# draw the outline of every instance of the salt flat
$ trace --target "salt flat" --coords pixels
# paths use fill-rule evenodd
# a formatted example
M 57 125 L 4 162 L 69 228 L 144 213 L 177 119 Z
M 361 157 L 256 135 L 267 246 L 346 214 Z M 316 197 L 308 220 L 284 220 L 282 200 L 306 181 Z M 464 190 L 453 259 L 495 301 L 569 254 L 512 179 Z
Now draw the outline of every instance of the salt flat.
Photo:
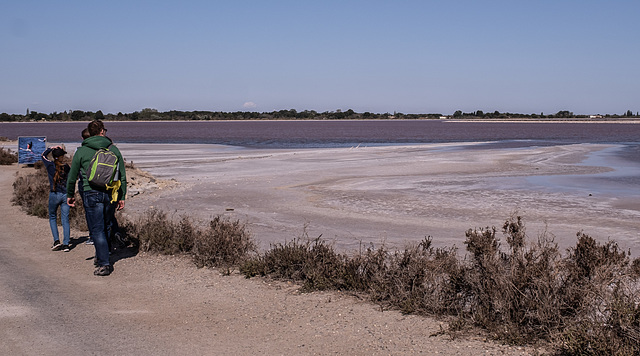
M 616 146 L 600 144 L 580 144 L 542 147 L 492 148 L 470 143 L 401 146 L 304 149 L 249 149 L 217 145 L 157 144 L 118 144 L 126 159 L 160 179 L 175 179 L 179 184 L 153 194 L 141 194 L 130 199 L 126 211 L 133 213 L 152 207 L 159 208 L 177 216 L 185 214 L 204 220 L 220 214 L 246 222 L 262 248 L 305 235 L 314 238 L 320 236 L 334 242 L 337 248 L 348 251 L 383 243 L 397 247 L 431 236 L 436 246 L 456 246 L 463 250 L 466 229 L 491 226 L 500 227 L 514 212 L 524 217 L 528 234 L 533 240 L 545 232 L 553 234 L 562 248 L 574 245 L 576 233 L 582 231 L 601 241 L 616 240 L 622 248 L 640 251 L 640 233 L 637 221 L 640 216 L 640 191 L 628 186 L 615 187 L 616 182 L 603 179 L 590 182 L 584 178 L 605 178 L 621 168 L 621 163 L 613 164 Z

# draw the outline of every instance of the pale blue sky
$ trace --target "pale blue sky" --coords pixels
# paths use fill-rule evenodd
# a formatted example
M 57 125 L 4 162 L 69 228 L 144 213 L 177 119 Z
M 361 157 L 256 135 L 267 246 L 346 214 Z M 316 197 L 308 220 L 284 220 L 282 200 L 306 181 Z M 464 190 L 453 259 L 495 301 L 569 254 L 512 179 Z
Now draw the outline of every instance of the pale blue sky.
M 0 2 L 0 112 L 14 113 L 83 110 L 111 113 L 138 111 L 146 107 L 159 110 L 266 111 L 286 109 L 327 111 L 352 109 L 356 111 L 453 114 L 454 110 L 547 113 L 568 110 L 580 114 L 622 114 L 627 110 L 640 111 L 640 1 L 532 0 L 350 1 L 280 1 L 276 0 L 182 1 L 93 0 L 71 1 L 20 0 Z

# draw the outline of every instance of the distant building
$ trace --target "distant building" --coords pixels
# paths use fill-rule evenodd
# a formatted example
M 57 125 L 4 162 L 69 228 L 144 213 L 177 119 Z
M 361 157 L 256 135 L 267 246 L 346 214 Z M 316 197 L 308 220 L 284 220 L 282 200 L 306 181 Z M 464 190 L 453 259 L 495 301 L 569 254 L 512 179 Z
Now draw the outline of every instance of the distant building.
M 601 115 L 590 115 L 589 118 L 592 119 L 600 119 L 604 117 Z

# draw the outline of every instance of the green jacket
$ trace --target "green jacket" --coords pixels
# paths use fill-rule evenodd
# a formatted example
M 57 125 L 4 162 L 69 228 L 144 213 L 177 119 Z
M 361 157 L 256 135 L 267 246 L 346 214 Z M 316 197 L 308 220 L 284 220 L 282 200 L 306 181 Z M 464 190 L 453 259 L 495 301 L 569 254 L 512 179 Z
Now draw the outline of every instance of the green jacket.
M 102 136 L 91 136 L 83 141 L 81 147 L 78 148 L 74 155 L 67 181 L 67 197 L 74 197 L 75 185 L 80 170 L 83 174 L 83 188 L 85 192 L 95 189 L 89 185 L 86 172 L 88 171 L 93 156 L 98 149 L 107 147 L 113 142 L 108 137 Z M 127 184 L 126 180 L 125 163 L 120 151 L 114 144 L 109 149 L 118 156 L 119 174 L 121 184 L 119 189 L 118 200 L 124 200 L 126 196 L 126 188 Z

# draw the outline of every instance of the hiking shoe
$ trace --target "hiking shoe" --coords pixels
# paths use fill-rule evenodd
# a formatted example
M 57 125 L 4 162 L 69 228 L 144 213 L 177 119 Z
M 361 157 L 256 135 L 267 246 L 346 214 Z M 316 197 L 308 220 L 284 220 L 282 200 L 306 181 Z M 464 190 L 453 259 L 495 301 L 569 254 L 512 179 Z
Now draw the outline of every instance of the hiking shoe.
M 93 239 L 89 238 L 89 240 L 88 238 L 86 242 L 85 240 L 85 244 L 88 245 L 93 245 L 94 243 Z
M 110 274 L 111 274 L 113 268 L 109 265 L 105 266 L 101 266 L 97 267 L 94 271 L 94 275 L 99 276 L 107 276 Z
M 59 242 L 61 241 L 56 240 L 55 242 L 54 240 L 53 246 L 51 248 L 52 251 L 59 251 L 62 247 L 63 245 Z
M 70 249 L 69 245 L 61 245 L 60 250 L 62 250 L 64 252 L 69 252 L 70 250 Z

